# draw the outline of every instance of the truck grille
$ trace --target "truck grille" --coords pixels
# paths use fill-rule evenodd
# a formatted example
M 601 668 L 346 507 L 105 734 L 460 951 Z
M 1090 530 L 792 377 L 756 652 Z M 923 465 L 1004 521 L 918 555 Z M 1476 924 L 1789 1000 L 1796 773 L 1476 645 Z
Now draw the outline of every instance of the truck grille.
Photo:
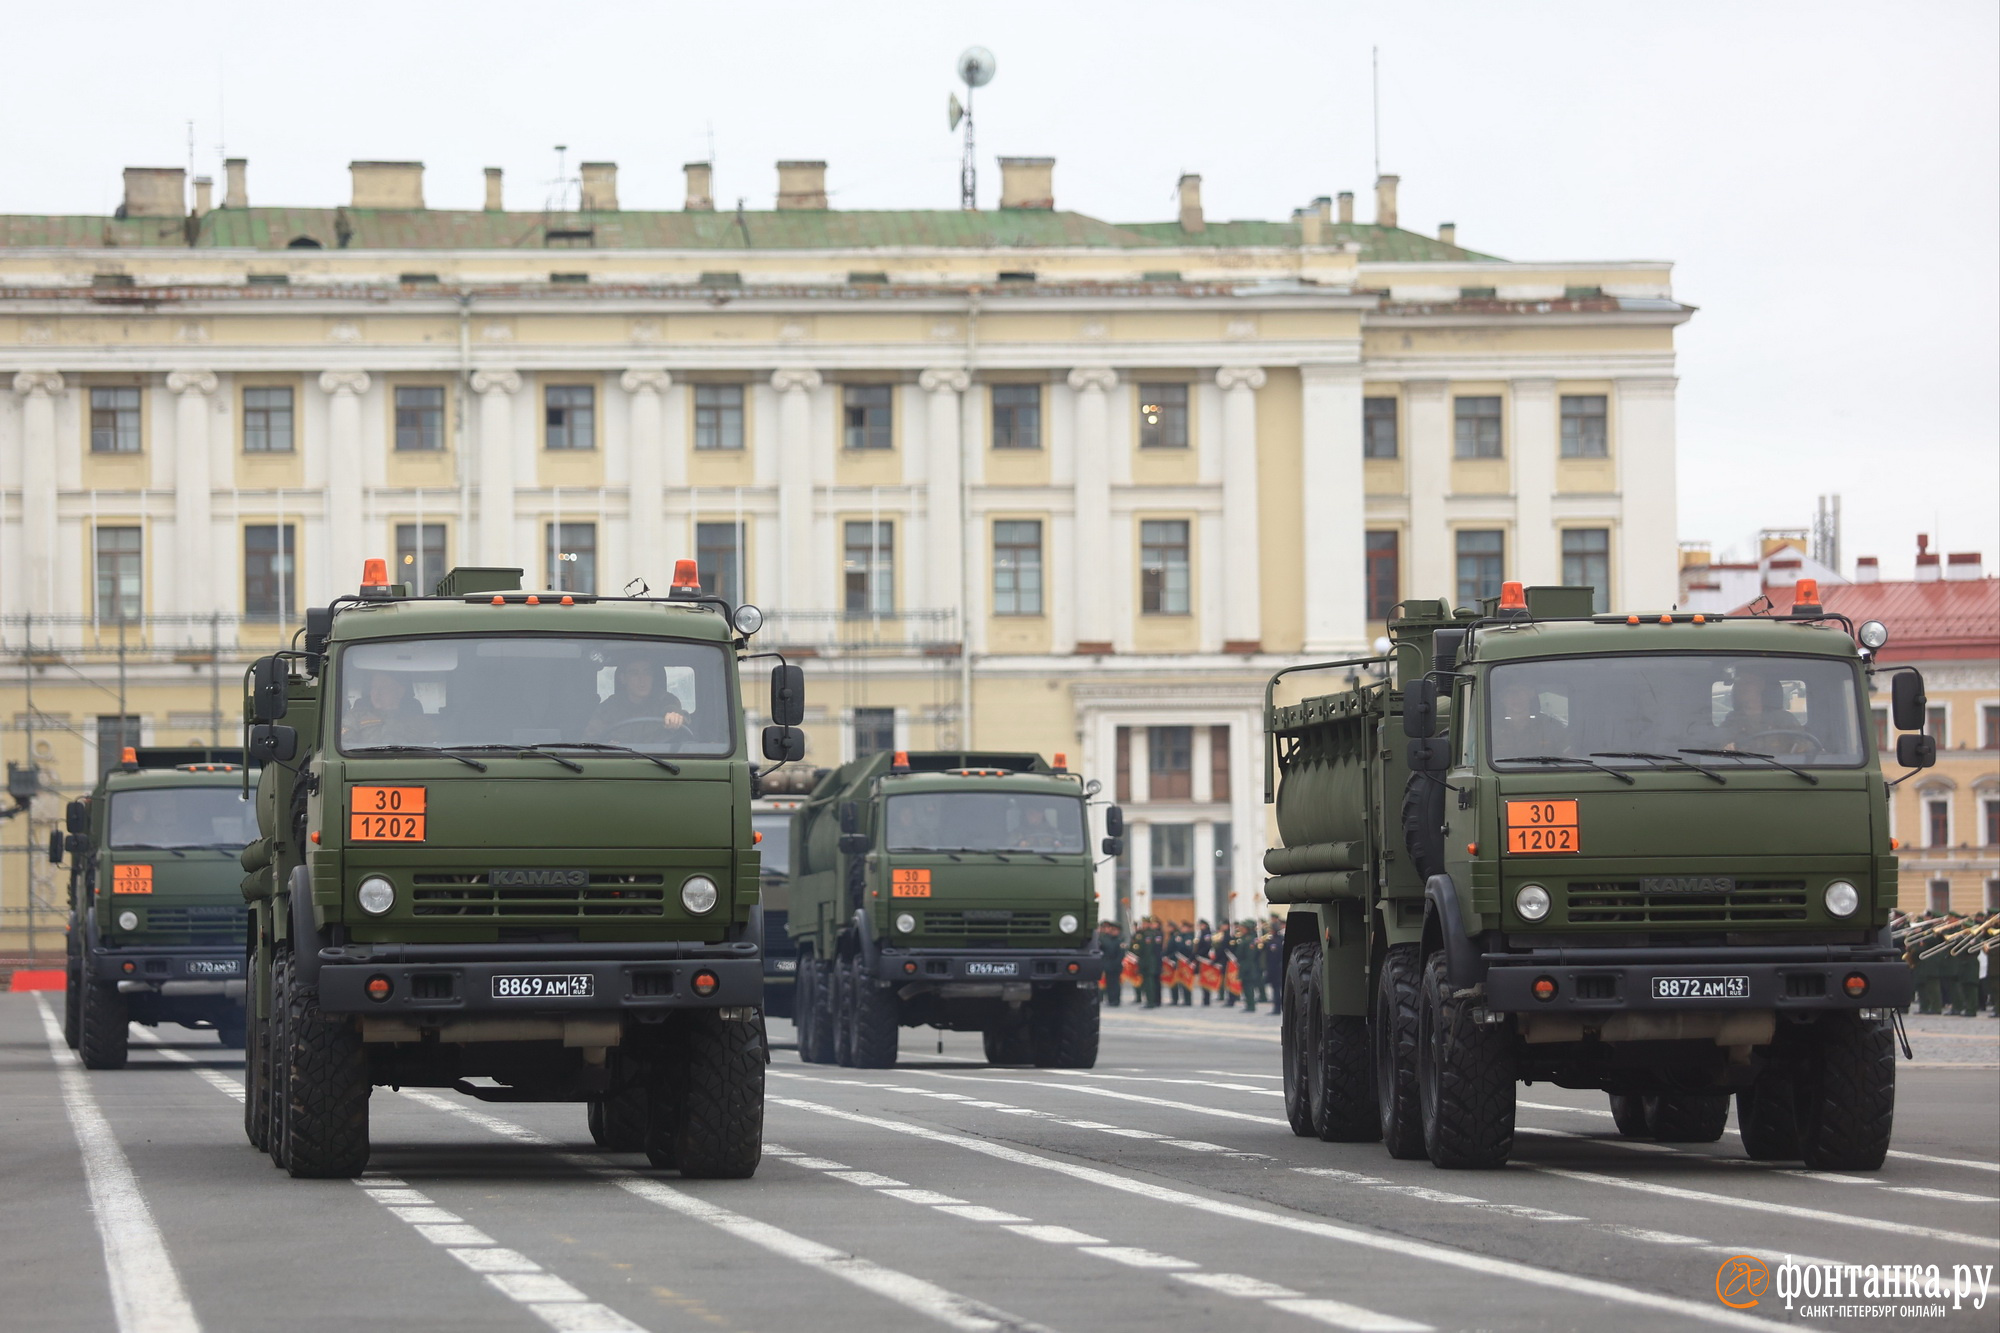
M 1572 924 L 1664 924 L 1694 926 L 1806 920 L 1808 897 L 1803 880 L 1739 880 L 1732 893 L 1643 893 L 1639 881 L 1573 882 L 1566 889 L 1567 921 Z
M 413 877 L 412 914 L 420 916 L 481 917 L 551 917 L 660 916 L 664 914 L 664 877 L 659 873 L 591 873 L 587 888 L 534 887 L 530 888 L 493 888 L 484 873 L 456 874 L 418 874 Z
M 161 907 L 147 908 L 145 914 L 145 929 L 151 932 L 166 933 L 185 933 L 188 943 L 196 945 L 230 945 L 242 943 L 245 938 L 248 912 L 247 906 L 215 906 Z
M 1031 912 L 954 912 L 932 911 L 925 914 L 926 933 L 963 936 L 971 940 L 1002 940 L 1045 936 L 1051 932 L 1051 914 Z

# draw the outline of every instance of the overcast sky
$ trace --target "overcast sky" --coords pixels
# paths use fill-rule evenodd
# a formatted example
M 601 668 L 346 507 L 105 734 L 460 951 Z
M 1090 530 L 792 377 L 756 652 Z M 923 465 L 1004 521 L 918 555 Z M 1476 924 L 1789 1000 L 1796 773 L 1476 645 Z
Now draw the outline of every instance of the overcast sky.
M 999 75 L 978 99 L 982 202 L 997 199 L 996 154 L 1055 155 L 1057 205 L 1114 220 L 1168 219 L 1178 173 L 1200 172 L 1210 217 L 1280 219 L 1315 195 L 1355 190 L 1364 221 L 1372 210 L 1370 47 L 1381 48 L 1381 167 L 1402 177 L 1402 224 L 1422 232 L 1456 220 L 1461 243 L 1511 259 L 1672 259 L 1677 295 L 1701 310 L 1680 332 L 1680 534 L 1747 551 L 1758 528 L 1809 524 L 1817 494 L 1844 495 L 1845 555 L 1880 554 L 1888 577 L 1908 576 L 1916 532 L 2000 559 L 2000 175 L 1999 8 L 1990 0 L 1821 3 L 1105 3 L 636 4 L 352 0 L 338 7 L 113 2 L 17 13 L 0 132 L 0 212 L 107 212 L 118 203 L 122 166 L 187 163 L 219 178 L 222 152 L 249 158 L 252 204 L 344 203 L 352 158 L 421 158 L 433 207 L 479 207 L 482 166 L 505 167 L 510 208 L 540 207 L 557 157 L 617 160 L 624 207 L 679 208 L 682 162 L 715 153 L 717 199 L 769 208 L 779 157 L 825 157 L 836 208 L 954 207 L 958 143 L 944 123 L 956 52 L 977 42 L 997 53 Z

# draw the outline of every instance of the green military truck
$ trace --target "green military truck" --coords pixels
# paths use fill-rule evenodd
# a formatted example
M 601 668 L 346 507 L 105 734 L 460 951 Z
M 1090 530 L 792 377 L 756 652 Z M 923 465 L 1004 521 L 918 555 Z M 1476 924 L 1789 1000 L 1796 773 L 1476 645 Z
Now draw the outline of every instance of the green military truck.
M 815 788 L 793 826 L 790 932 L 798 951 L 796 1018 L 802 1060 L 880 1069 L 895 1064 L 901 1026 L 980 1032 L 991 1063 L 1087 1069 L 1095 1063 L 1099 1034 L 1098 982 L 1105 964 L 1093 938 L 1097 917 L 1087 805 L 1096 788 L 1036 753 L 895 752 L 860 758 L 829 773 Z
M 753 793 L 751 822 L 761 859 L 760 906 L 763 922 L 762 950 L 766 1017 L 793 1019 L 798 956 L 788 928 L 790 901 L 790 850 L 796 815 L 828 769 L 794 765 L 758 775 Z
M 1884 628 L 1823 615 L 1809 586 L 1789 616 L 1592 615 L 1589 589 L 1508 586 L 1479 610 L 1414 599 L 1401 605 L 1387 657 L 1290 668 L 1267 688 L 1267 801 L 1275 795 L 1282 846 L 1266 853 L 1267 897 L 1288 905 L 1283 1033 L 1285 1103 L 1294 1132 L 1330 1140 L 1383 1140 L 1392 1155 L 1453 1167 L 1498 1166 L 1511 1152 L 1517 1081 L 1606 1091 L 1622 1133 L 1692 1143 L 1721 1137 L 1733 1094 L 1747 1154 L 1840 1170 L 1878 1168 L 1888 1147 L 1894 1099 L 1893 1021 L 1913 988 L 1886 930 L 1898 889 L 1882 767 L 1868 705 Z M 1356 673 L 1352 689 L 1279 707 L 1273 701 L 1282 675 L 1330 666 Z M 1896 727 L 1923 725 L 1922 679 L 1905 667 L 1892 677 Z M 1929 737 L 1903 735 L 1896 756 L 1912 769 L 1935 761 Z
M 49 856 L 55 864 L 69 863 L 65 1038 L 89 1069 L 122 1069 L 128 1058 L 129 1023 L 170 1023 L 217 1032 L 223 1045 L 241 1048 L 245 1041 L 245 911 L 236 887 L 236 855 L 257 835 L 252 807 L 242 796 L 241 751 L 203 748 L 129 747 L 89 794 L 69 802 L 64 829 L 51 833 Z
M 250 753 L 266 761 L 256 798 L 260 838 L 242 853 L 253 938 L 246 1133 L 294 1176 L 349 1176 L 366 1165 L 371 1087 L 447 1087 L 487 1101 L 585 1102 L 597 1142 L 700 1177 L 748 1177 L 760 1159 L 765 1049 L 750 772 L 737 674 L 761 613 L 702 595 L 686 560 L 667 599 L 521 592 L 519 570 L 455 569 L 429 597 L 387 582 L 382 562 L 370 561 L 360 592 L 308 613 L 301 648 L 259 660 L 249 672 L 246 720 Z M 803 755 L 803 690 L 798 667 L 775 667 L 763 753 L 778 762 Z

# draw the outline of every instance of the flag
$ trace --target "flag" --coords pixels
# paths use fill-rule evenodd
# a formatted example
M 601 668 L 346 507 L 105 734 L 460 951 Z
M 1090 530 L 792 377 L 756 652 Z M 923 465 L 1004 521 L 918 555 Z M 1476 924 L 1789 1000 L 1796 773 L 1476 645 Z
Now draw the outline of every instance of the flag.
M 1243 992 L 1242 982 L 1238 962 L 1233 958 L 1227 963 L 1226 976 L 1226 982 L 1228 993 L 1233 996 L 1241 996 Z
M 1220 991 L 1222 979 L 1221 968 L 1211 960 L 1203 959 L 1200 965 L 1200 985 L 1203 990 L 1213 993 Z
M 1128 951 L 1125 955 L 1121 971 L 1121 978 L 1124 983 L 1136 987 L 1140 986 L 1142 982 L 1138 956 L 1135 952 Z

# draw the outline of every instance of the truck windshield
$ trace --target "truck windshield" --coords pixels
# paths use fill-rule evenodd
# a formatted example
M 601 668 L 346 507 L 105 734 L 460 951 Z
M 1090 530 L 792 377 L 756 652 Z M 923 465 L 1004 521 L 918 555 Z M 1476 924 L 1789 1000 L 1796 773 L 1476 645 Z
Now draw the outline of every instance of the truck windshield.
M 338 679 L 340 749 L 349 754 L 384 747 L 563 746 L 636 750 L 649 754 L 727 755 L 735 749 L 735 723 L 724 651 L 717 645 L 634 638 L 522 635 L 388 640 L 350 644 L 341 655 Z
M 1492 762 L 1560 756 L 1620 767 L 1644 767 L 1699 751 L 1771 756 L 1795 766 L 1853 766 L 1864 760 L 1860 708 L 1853 664 L 1838 659 L 1747 655 L 1620 656 L 1540 659 L 1497 664 L 1489 674 L 1485 709 Z
M 762 874 L 767 875 L 790 875 L 790 850 L 792 814 L 752 814 L 752 829 L 763 836 L 758 848 L 761 854 Z
M 112 849 L 205 848 L 238 850 L 259 837 L 254 803 L 244 800 L 237 789 L 228 787 L 124 790 L 110 796 L 109 824 Z
M 1084 852 L 1083 802 L 1074 797 L 1008 791 L 916 793 L 890 796 L 887 803 L 888 851 L 1016 851 L 1075 854 Z

